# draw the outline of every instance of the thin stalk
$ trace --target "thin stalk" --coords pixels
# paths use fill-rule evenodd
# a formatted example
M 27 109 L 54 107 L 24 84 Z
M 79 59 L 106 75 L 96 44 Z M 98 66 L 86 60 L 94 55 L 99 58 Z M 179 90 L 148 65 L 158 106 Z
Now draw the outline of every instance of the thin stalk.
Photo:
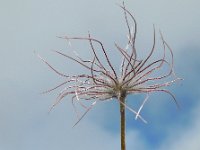
M 120 103 L 121 101 L 120 106 L 120 115 L 121 121 L 120 119 L 121 133 L 121 150 L 126 150 L 126 138 L 125 140 L 126 132 L 126 123 L 125 118 L 126 120 L 125 115 L 125 105 L 122 104 L 125 104 L 125 96 L 122 95 L 119 97 Z

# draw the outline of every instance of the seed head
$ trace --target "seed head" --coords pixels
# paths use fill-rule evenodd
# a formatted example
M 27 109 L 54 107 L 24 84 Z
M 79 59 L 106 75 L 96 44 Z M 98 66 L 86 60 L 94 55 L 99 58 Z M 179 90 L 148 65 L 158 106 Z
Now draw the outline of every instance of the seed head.
M 75 58 L 56 50 L 54 52 L 71 60 L 79 64 L 86 69 L 87 69 L 87 73 L 71 76 L 66 75 L 62 73 L 56 69 L 45 60 L 38 55 L 40 59 L 48 65 L 55 73 L 64 78 L 63 82 L 55 87 L 43 93 L 47 93 L 52 91 L 58 88 L 65 86 L 58 96 L 56 101 L 51 108 L 51 109 L 63 100 L 63 98 L 67 96 L 71 96 L 72 102 L 75 108 L 74 102 L 76 102 L 85 109 L 85 113 L 80 117 L 75 125 L 81 120 L 90 109 L 94 107 L 97 102 L 109 100 L 116 99 L 129 110 L 135 114 L 135 119 L 140 118 L 143 122 L 147 122 L 141 117 L 140 113 L 145 103 L 148 99 L 150 93 L 155 92 L 163 92 L 169 94 L 175 102 L 178 107 L 178 104 L 173 94 L 164 88 L 171 85 L 175 82 L 181 79 L 176 76 L 173 69 L 174 61 L 172 49 L 170 47 L 164 39 L 160 31 L 160 33 L 163 49 L 163 53 L 162 57 L 154 61 L 149 61 L 155 50 L 156 38 L 155 27 L 153 27 L 153 45 L 150 50 L 149 54 L 144 58 L 138 58 L 137 52 L 135 46 L 137 30 L 137 23 L 134 17 L 125 7 L 124 2 L 123 5 L 120 5 L 124 13 L 125 22 L 128 30 L 128 37 L 127 44 L 125 48 L 120 47 L 116 42 L 115 44 L 116 50 L 119 51 L 122 60 L 120 68 L 120 73 L 117 73 L 114 67 L 102 42 L 97 39 L 93 38 L 89 32 L 87 37 L 58 37 L 69 42 L 72 40 L 80 40 L 88 42 L 90 46 L 93 56 L 91 60 L 85 60 L 78 56 Z M 146 97 L 141 105 L 137 111 L 132 109 L 125 103 L 120 101 L 120 97 L 125 97 L 131 94 L 135 94 L 137 93 L 146 94 Z M 97 49 L 95 47 L 96 44 L 100 46 L 102 52 L 105 58 L 106 62 L 101 60 L 97 53 Z M 168 70 L 164 75 L 152 76 L 157 72 L 167 66 Z M 88 101 L 92 102 L 90 106 L 84 104 L 84 101 Z M 167 60 L 166 54 L 167 52 L 170 56 Z M 133 26 L 132 28 L 130 22 L 133 22 Z

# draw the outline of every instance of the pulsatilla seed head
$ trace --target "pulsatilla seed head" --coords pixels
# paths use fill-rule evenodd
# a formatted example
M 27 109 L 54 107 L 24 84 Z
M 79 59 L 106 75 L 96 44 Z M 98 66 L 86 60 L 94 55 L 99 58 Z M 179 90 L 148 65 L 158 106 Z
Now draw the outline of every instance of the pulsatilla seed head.
M 58 88 L 65 86 L 58 96 L 56 101 L 53 105 L 52 108 L 58 104 L 63 98 L 67 96 L 71 96 L 72 102 L 74 107 L 75 107 L 74 103 L 76 102 L 85 109 L 85 113 L 80 117 L 75 125 L 81 120 L 90 109 L 94 107 L 97 102 L 102 101 L 109 100 L 115 98 L 129 110 L 136 115 L 135 119 L 139 118 L 143 121 L 146 122 L 139 113 L 150 96 L 148 95 L 153 92 L 163 92 L 169 94 L 175 102 L 178 107 L 178 104 L 174 95 L 170 91 L 165 88 L 182 79 L 177 77 L 174 72 L 173 65 L 174 67 L 174 61 L 172 49 L 170 47 L 164 39 L 160 31 L 160 33 L 163 49 L 163 56 L 154 61 L 149 61 L 152 55 L 155 50 L 155 44 L 156 40 L 155 27 L 153 29 L 153 45 L 150 50 L 149 54 L 144 58 L 138 58 L 137 52 L 135 47 L 137 28 L 137 23 L 134 17 L 125 7 L 124 2 L 123 5 L 120 5 L 124 13 L 125 22 L 128 30 L 128 37 L 127 44 L 126 48 L 122 48 L 116 42 L 115 45 L 116 49 L 120 54 L 122 59 L 120 69 L 120 73 L 117 74 L 105 48 L 104 47 L 102 42 L 92 37 L 89 32 L 87 37 L 58 37 L 67 41 L 74 40 L 78 40 L 87 41 L 90 46 L 93 56 L 91 60 L 85 60 L 77 55 L 77 58 L 72 57 L 59 51 L 54 51 L 54 52 L 71 60 L 79 64 L 86 69 L 87 69 L 88 73 L 71 76 L 66 75 L 60 72 L 51 65 L 45 60 L 38 55 L 55 73 L 64 78 L 63 82 L 55 87 L 43 93 L 50 92 Z M 120 97 L 125 97 L 130 94 L 135 94 L 138 93 L 146 94 L 146 97 L 142 103 L 139 109 L 136 111 L 131 108 L 124 102 L 120 101 Z M 97 50 L 94 44 L 99 45 L 104 56 L 106 61 L 103 62 L 97 54 Z M 164 74 L 160 75 L 159 70 L 161 70 L 164 66 L 168 68 L 168 71 Z M 84 104 L 84 101 L 92 101 L 90 106 Z M 130 22 L 133 22 L 133 28 L 131 28 Z M 167 52 L 170 58 L 165 56 Z M 157 73 L 159 76 L 151 76 Z M 105 64 L 109 65 L 107 68 Z

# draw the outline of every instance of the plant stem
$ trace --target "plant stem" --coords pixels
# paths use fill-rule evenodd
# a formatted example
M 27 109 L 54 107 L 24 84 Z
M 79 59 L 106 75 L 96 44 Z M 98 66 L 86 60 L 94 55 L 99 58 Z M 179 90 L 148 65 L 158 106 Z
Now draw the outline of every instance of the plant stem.
M 126 123 L 125 116 L 125 106 L 122 104 L 125 104 L 125 96 L 122 95 L 119 97 L 120 103 L 121 101 L 120 106 L 120 114 L 121 122 L 120 120 L 121 132 L 121 150 L 126 150 L 126 142 L 125 139 L 126 131 L 125 127 L 126 129 L 125 121 Z

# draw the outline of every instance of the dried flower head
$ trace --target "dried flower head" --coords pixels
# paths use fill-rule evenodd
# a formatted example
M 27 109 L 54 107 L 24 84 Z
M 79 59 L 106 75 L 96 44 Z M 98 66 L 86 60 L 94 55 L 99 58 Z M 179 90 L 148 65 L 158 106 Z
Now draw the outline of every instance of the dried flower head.
M 140 114 L 141 110 L 148 99 L 150 93 L 155 92 L 163 92 L 169 94 L 175 102 L 178 107 L 178 104 L 173 94 L 164 87 L 172 85 L 175 81 L 181 80 L 175 74 L 173 68 L 173 53 L 171 49 L 165 40 L 160 32 L 163 49 L 163 56 L 155 61 L 151 61 L 150 59 L 155 50 L 156 37 L 155 28 L 154 26 L 153 31 L 153 45 L 147 57 L 142 59 L 138 57 L 135 45 L 136 40 L 137 28 L 137 24 L 135 19 L 133 15 L 127 10 L 124 5 L 120 5 L 123 11 L 126 24 L 128 31 L 128 40 L 126 48 L 121 47 L 115 43 L 115 47 L 119 52 L 122 58 L 120 69 L 120 73 L 117 73 L 114 67 L 102 42 L 92 37 L 89 32 L 87 37 L 58 37 L 68 41 L 73 40 L 78 40 L 87 41 L 91 48 L 91 52 L 94 54 L 91 60 L 85 60 L 81 58 L 77 55 L 77 58 L 72 57 L 59 51 L 54 51 L 54 52 L 67 58 L 79 64 L 88 70 L 88 73 L 71 76 L 66 75 L 62 73 L 57 70 L 45 60 L 38 55 L 52 70 L 60 76 L 64 77 L 64 81 L 60 84 L 44 93 L 50 92 L 60 87 L 65 86 L 65 87 L 59 94 L 56 101 L 53 105 L 52 108 L 58 104 L 63 98 L 70 95 L 72 99 L 72 103 L 76 102 L 85 109 L 85 113 L 80 117 L 75 125 L 82 119 L 85 115 L 98 101 L 102 101 L 109 100 L 114 98 L 118 100 L 120 104 L 135 114 L 135 119 L 140 118 L 144 123 L 145 121 Z M 125 99 L 128 94 L 142 93 L 147 95 L 140 107 L 137 111 L 131 108 L 123 101 L 120 99 Z M 100 46 L 106 61 L 103 62 L 97 54 L 97 51 L 95 47 L 96 44 Z M 169 70 L 163 75 L 152 77 L 156 72 L 167 66 Z M 90 106 L 85 105 L 83 101 L 92 101 Z M 166 53 L 171 56 L 166 58 Z M 130 21 L 133 22 L 133 27 L 131 26 Z

